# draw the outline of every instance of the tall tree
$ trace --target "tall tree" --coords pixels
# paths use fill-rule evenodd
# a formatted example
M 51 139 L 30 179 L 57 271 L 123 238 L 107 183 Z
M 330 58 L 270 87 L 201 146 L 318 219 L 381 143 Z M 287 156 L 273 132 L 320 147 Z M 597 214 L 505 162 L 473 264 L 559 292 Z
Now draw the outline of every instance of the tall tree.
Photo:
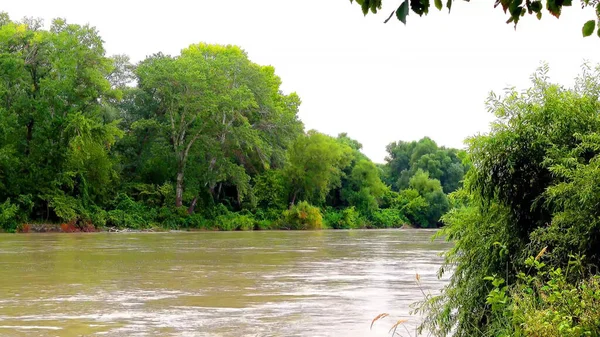
M 445 193 L 449 193 L 455 191 L 459 186 L 467 167 L 463 162 L 461 152 L 454 149 L 450 149 L 438 146 L 434 141 L 426 137 L 416 142 L 405 142 L 401 141 L 392 143 L 387 146 L 388 155 L 386 158 L 388 168 L 384 180 L 396 190 L 408 188 L 411 177 L 414 176 L 419 169 L 428 173 L 429 177 L 440 181 Z
M 187 185 L 194 195 L 191 205 L 195 205 L 199 192 L 207 190 L 215 199 L 220 195 L 222 182 L 230 181 L 237 191 L 237 203 L 250 189 L 248 170 L 258 172 L 272 164 L 281 165 L 284 149 L 300 131 L 302 127 L 296 115 L 300 101 L 295 94 L 283 95 L 279 88 L 281 82 L 275 75 L 272 67 L 265 67 L 254 64 L 240 48 L 233 46 L 198 44 L 183 50 L 180 56 L 174 57 L 155 55 L 142 62 L 136 69 L 140 87 L 153 102 L 149 105 L 154 107 L 154 115 L 148 118 L 158 120 L 169 137 L 176 163 L 175 173 L 176 197 L 176 207 L 183 204 L 186 176 L 186 166 L 191 157 L 194 161 L 193 174 Z
M 119 96 L 118 90 L 112 90 L 107 77 L 113 67 L 112 61 L 105 57 L 101 38 L 93 27 L 69 24 L 61 19 L 54 20 L 49 30 L 43 30 L 41 20 L 26 19 L 22 22 L 11 22 L 5 14 L 0 17 L 0 97 L 3 135 L 0 139 L 0 169 L 3 188 L 0 197 L 11 197 L 30 200 L 33 206 L 28 207 L 34 217 L 51 216 L 50 211 L 61 218 L 69 220 L 75 217 L 76 209 L 85 204 L 106 202 L 112 183 L 117 179 L 113 161 L 109 155 L 110 150 L 120 133 L 117 127 L 117 121 L 104 118 L 108 101 Z
M 376 165 L 366 156 L 360 152 L 362 145 L 358 141 L 351 138 L 345 133 L 339 134 L 336 140 L 340 143 L 351 148 L 352 150 L 349 164 L 343 168 L 343 174 L 339 188 L 333 189 L 330 193 L 328 200 L 328 204 L 337 207 L 349 207 L 354 206 L 361 213 L 367 215 L 371 214 L 378 209 L 381 199 L 388 189 L 386 185 L 381 181 L 380 172 Z
M 285 176 L 289 184 L 289 201 L 290 205 L 294 205 L 297 200 L 308 201 L 314 203 L 322 203 L 329 192 L 332 188 L 340 186 L 343 170 L 350 162 L 352 154 L 352 149 L 348 146 L 340 143 L 331 137 L 312 130 L 305 135 L 299 137 L 289 149 L 289 164 L 285 170 Z

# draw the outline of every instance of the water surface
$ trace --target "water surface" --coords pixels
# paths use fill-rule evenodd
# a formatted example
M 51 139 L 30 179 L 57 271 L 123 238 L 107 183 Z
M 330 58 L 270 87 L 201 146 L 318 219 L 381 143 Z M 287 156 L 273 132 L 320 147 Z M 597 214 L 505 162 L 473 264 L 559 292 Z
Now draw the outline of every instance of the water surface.
M 424 297 L 415 282 L 415 274 L 419 272 L 424 290 L 435 292 L 445 284 L 434 276 L 442 260 L 438 254 L 450 247 L 446 243 L 429 241 L 433 230 L 377 230 L 373 231 L 316 231 L 286 232 L 272 231 L 256 232 L 43 234 L 0 235 L 0 336 L 346 336 L 389 336 L 388 329 L 396 319 L 407 318 L 409 328 L 418 318 L 408 316 L 409 304 Z M 385 311 L 391 317 L 368 329 L 372 319 Z

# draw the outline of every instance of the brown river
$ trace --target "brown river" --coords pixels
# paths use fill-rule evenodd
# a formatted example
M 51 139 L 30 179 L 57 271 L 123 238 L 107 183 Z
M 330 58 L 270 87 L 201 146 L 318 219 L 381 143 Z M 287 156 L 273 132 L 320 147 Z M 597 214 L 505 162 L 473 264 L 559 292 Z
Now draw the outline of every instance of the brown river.
M 0 336 L 311 336 L 338 336 L 349 337 L 390 336 L 388 330 L 398 319 L 408 319 L 406 325 L 412 336 L 419 317 L 409 316 L 410 304 L 424 297 L 415 282 L 415 274 L 420 273 L 423 290 L 435 293 L 445 284 L 435 276 L 441 262 L 440 253 L 449 248 L 449 244 L 430 240 L 433 230 L 355 230 L 347 231 L 151 233 L 39 234 L 0 234 Z M 383 312 L 391 315 L 370 327 L 371 319 Z M 397 331 L 404 336 L 411 336 L 403 328 Z

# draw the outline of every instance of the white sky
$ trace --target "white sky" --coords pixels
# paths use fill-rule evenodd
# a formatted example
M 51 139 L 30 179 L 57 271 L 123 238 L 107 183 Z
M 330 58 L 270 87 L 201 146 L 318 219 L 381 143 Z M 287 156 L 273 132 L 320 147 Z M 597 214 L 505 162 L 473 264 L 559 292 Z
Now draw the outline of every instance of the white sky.
M 532 16 L 523 18 L 516 31 L 504 22 L 509 18 L 499 8 L 493 9 L 493 0 L 454 3 L 451 15 L 433 8 L 428 16 L 421 18 L 411 12 L 406 27 L 395 19 L 386 24 L 381 23 L 402 0 L 387 0 L 381 14 L 363 17 L 360 7 L 345 0 L 228 0 L 114 1 L 21 0 L 4 2 L 0 10 L 5 11 L 15 20 L 28 16 L 44 18 L 47 24 L 54 17 L 64 17 L 71 23 L 89 23 L 99 29 L 108 54 L 128 54 L 135 62 L 158 51 L 174 55 L 192 43 L 202 42 L 240 45 L 255 63 L 273 65 L 283 81 L 284 92 L 296 91 L 303 100 L 299 116 L 308 128 L 334 135 L 344 131 L 364 145 L 363 151 L 376 162 L 384 162 L 386 144 L 396 140 L 416 140 L 428 135 L 442 146 L 463 147 L 463 138 L 487 130 L 492 117 L 484 108 L 484 101 L 491 90 L 498 92 L 508 86 L 527 87 L 530 75 L 542 61 L 549 62 L 553 81 L 570 85 L 584 60 L 600 63 L 600 39 L 596 36 L 581 38 L 581 25 L 594 17 L 593 9 L 581 10 L 578 3 L 564 10 L 559 21 L 545 11 L 541 22 Z

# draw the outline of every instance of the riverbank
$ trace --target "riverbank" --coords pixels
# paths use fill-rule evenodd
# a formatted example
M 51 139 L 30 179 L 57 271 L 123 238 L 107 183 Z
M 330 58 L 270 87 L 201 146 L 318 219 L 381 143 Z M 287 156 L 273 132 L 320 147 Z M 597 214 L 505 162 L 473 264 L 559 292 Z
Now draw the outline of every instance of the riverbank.
M 216 231 L 226 231 L 218 228 L 182 228 L 176 229 L 161 227 L 156 227 L 140 229 L 109 227 L 96 227 L 92 225 L 81 226 L 77 226 L 70 224 L 52 224 L 46 223 L 34 224 L 22 224 L 18 226 L 15 232 L 23 234 L 30 233 L 91 233 L 96 232 L 119 233 L 135 233 L 158 232 L 174 232 L 181 231 L 192 232 L 203 231 L 207 232 Z M 407 224 L 396 227 L 391 227 L 395 229 L 415 229 L 415 227 Z M 250 230 L 269 230 L 267 231 L 281 230 L 280 228 L 264 229 L 256 228 Z M 382 229 L 380 228 L 372 228 L 364 226 L 366 227 L 354 228 L 357 229 Z M 324 228 L 321 230 L 340 230 L 335 228 Z M 235 230 L 227 230 L 230 231 L 242 231 L 237 229 Z

